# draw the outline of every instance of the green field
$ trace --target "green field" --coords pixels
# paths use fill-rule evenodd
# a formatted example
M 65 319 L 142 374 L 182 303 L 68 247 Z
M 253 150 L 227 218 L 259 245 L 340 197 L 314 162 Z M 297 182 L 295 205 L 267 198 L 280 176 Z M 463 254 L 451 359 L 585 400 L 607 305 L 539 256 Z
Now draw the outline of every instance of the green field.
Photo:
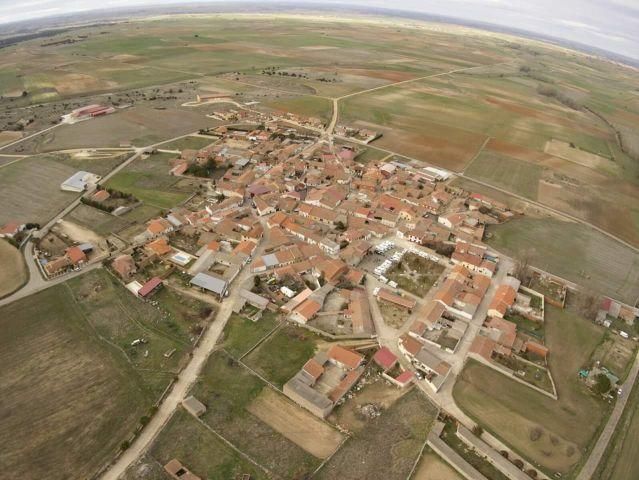
M 170 167 L 169 160 L 177 156 L 173 153 L 158 153 L 144 158 L 138 158 L 111 178 L 105 185 L 110 188 L 132 194 L 146 205 L 160 209 L 170 209 L 186 199 L 192 191 L 178 188 L 174 186 L 180 179 L 169 174 Z M 133 211 L 134 215 L 137 208 Z
M 320 463 L 317 459 L 261 421 L 247 410 L 252 401 L 256 398 L 264 388 L 270 388 L 258 377 L 223 352 L 212 354 L 192 391 L 193 395 L 208 406 L 208 411 L 200 418 L 208 425 L 241 450 L 266 468 L 282 478 L 299 478 L 311 472 Z
M 252 352 L 244 359 L 245 363 L 262 375 L 269 381 L 280 388 L 315 354 L 318 337 L 303 328 L 292 325 L 285 325 Z
M 402 480 L 406 479 L 418 457 L 437 413 L 436 409 L 419 390 L 413 389 L 399 399 L 377 419 L 362 430 L 355 433 L 319 472 L 315 478 L 322 480 L 341 478 L 364 478 L 374 480 Z
M 180 151 L 188 149 L 199 150 L 217 141 L 213 138 L 207 138 L 192 136 L 188 136 L 180 139 L 158 145 L 157 149 L 170 150 L 178 150 Z
M 130 223 L 120 217 L 116 217 L 105 212 L 81 203 L 69 213 L 64 219 L 80 225 L 93 231 L 99 235 L 107 237 L 113 233 L 118 233 L 129 225 Z
M 509 191 L 532 200 L 537 200 L 538 185 L 542 174 L 542 168 L 535 164 L 492 153 L 482 152 L 465 171 L 464 175 Z
M 639 256 L 630 249 L 600 233 L 580 224 L 560 221 L 553 219 L 539 219 L 526 217 L 513 220 L 498 226 L 489 226 L 487 243 L 497 250 L 516 257 L 528 256 L 532 265 L 599 292 L 629 303 L 635 303 L 639 286 Z
M 548 306 L 546 312 L 546 344 L 550 350 L 549 362 L 559 399 L 553 400 L 538 393 L 477 362 L 469 361 L 454 389 L 454 396 L 460 407 L 475 420 L 527 458 L 542 466 L 548 472 L 560 472 L 565 475 L 583 460 L 583 451 L 591 446 L 608 409 L 608 405 L 588 391 L 577 375 L 578 370 L 589 364 L 591 356 L 603 338 L 603 330 L 569 310 L 564 311 Z

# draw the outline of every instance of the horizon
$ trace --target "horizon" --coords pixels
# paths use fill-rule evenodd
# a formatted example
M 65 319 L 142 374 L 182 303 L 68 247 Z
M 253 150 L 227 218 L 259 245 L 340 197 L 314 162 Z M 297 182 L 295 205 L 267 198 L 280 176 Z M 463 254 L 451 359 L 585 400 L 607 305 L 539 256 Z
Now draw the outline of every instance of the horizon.
M 532 5 L 525 2 L 506 2 L 502 0 L 452 0 L 448 2 L 431 2 L 427 5 L 414 0 L 400 0 L 391 7 L 381 1 L 348 0 L 344 2 L 332 0 L 318 1 L 300 0 L 293 2 L 284 2 L 276 0 L 264 0 L 263 7 L 276 6 L 284 8 L 288 4 L 295 8 L 319 6 L 331 10 L 346 7 L 353 7 L 388 10 L 389 14 L 394 10 L 449 18 L 464 22 L 470 22 L 518 31 L 580 45 L 622 56 L 639 61 L 639 35 L 634 34 L 639 30 L 639 5 L 630 0 L 568 0 L 558 5 L 549 0 L 541 0 Z M 54 0 L 32 0 L 18 4 L 4 0 L 0 0 L 0 26 L 21 22 L 33 22 L 70 15 L 125 11 L 134 8 L 163 8 L 182 5 L 196 5 L 200 8 L 234 5 L 249 5 L 253 2 L 243 0 L 217 1 L 191 0 L 110 0 L 97 5 L 87 0 L 76 0 L 67 2 L 62 6 Z M 546 20 L 547 12 L 555 10 L 556 14 L 551 20 Z

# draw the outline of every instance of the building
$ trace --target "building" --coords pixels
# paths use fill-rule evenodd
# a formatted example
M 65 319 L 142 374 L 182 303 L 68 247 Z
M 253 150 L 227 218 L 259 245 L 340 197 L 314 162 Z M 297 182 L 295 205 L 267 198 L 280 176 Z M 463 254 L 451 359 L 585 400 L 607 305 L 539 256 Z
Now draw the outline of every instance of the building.
M 189 471 L 181 462 L 176 459 L 173 459 L 164 466 L 164 470 L 175 480 L 201 480 L 199 477 Z
M 190 284 L 212 293 L 216 295 L 221 299 L 227 295 L 228 287 L 228 282 L 217 277 L 204 273 L 199 273 L 190 280 Z
M 96 185 L 99 181 L 101 177 L 95 174 L 89 172 L 83 171 L 79 171 L 64 181 L 60 186 L 61 189 L 65 191 L 75 192 L 79 193 L 85 191 L 88 187 Z
M 408 310 L 412 310 L 416 306 L 416 302 L 414 299 L 398 295 L 385 288 L 380 288 L 376 294 L 378 299 L 392 303 L 400 307 Z
M 163 283 L 161 278 L 157 277 L 154 277 L 148 281 L 144 284 L 142 286 L 138 292 L 138 296 L 142 298 L 147 298 L 149 297 L 162 286 Z
M 398 362 L 398 357 L 393 353 L 386 347 L 382 347 L 377 351 L 373 357 L 373 361 L 381 368 L 385 371 L 392 369 Z
M 310 359 L 295 376 L 284 385 L 282 392 L 294 401 L 320 418 L 326 418 L 333 408 L 356 383 L 364 372 L 364 357 L 352 351 L 334 344 L 327 352 L 320 352 Z
M 127 254 L 123 254 L 115 258 L 112 263 L 112 267 L 115 272 L 125 281 L 129 281 L 134 273 L 135 274 L 137 270 L 136 265 L 132 256 Z
M 513 277 L 507 277 L 503 284 L 498 287 L 492 300 L 489 306 L 488 313 L 489 316 L 503 318 L 506 313 L 513 307 L 517 298 L 517 292 L 520 286 L 520 281 Z
M 25 225 L 18 222 L 8 222 L 0 228 L 0 238 L 13 238 L 25 228 Z
M 192 415 L 196 417 L 200 417 L 202 415 L 206 412 L 206 406 L 199 401 L 198 399 L 191 395 L 182 401 L 182 406 Z

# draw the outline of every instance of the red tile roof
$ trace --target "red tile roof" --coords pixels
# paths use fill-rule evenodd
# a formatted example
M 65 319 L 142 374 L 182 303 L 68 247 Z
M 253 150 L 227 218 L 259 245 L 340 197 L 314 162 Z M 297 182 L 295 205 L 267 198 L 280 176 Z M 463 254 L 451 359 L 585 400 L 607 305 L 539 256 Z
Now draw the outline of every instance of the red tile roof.
M 350 350 L 344 348 L 338 345 L 333 345 L 327 353 L 328 357 L 333 360 L 351 369 L 357 368 L 362 362 L 364 358 L 360 355 Z
M 385 370 L 392 368 L 398 360 L 397 356 L 386 347 L 382 347 L 374 354 L 373 360 L 381 367 Z
M 138 296 L 145 297 L 147 296 L 162 284 L 162 280 L 158 277 L 154 277 L 148 281 L 142 286 L 138 292 Z

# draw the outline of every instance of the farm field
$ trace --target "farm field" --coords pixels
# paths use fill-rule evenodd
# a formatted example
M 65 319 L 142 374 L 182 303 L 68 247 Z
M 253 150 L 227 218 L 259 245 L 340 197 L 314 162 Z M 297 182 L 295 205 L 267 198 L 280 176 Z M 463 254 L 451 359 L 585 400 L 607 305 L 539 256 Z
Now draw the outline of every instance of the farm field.
M 501 225 L 488 227 L 487 243 L 497 250 L 516 257 L 530 256 L 530 264 L 622 301 L 634 304 L 639 290 L 639 256 L 629 249 L 598 232 L 582 225 L 548 218 L 542 219 L 529 218 L 518 218 Z
M 23 259 L 21 252 L 7 241 L 0 239 L 0 298 L 7 296 L 22 286 L 27 281 L 28 277 L 27 268 Z
M 537 200 L 538 185 L 541 178 L 542 168 L 535 164 L 500 155 L 496 155 L 491 153 L 482 152 L 465 171 L 464 175 L 499 187 L 533 200 Z
M 147 206 L 155 207 L 159 209 L 167 209 L 175 206 L 186 199 L 196 189 L 178 188 L 179 178 L 169 174 L 170 167 L 169 160 L 176 157 L 176 154 L 166 153 L 158 153 L 137 159 L 115 175 L 107 182 L 106 186 L 133 195 Z
M 158 148 L 164 150 L 175 150 L 180 151 L 188 149 L 198 150 L 203 148 L 211 144 L 216 142 L 216 139 L 211 137 L 187 136 L 180 139 L 158 145 Z
M 21 132 L 9 131 L 0 131 L 0 147 L 6 145 L 19 139 L 23 137 Z
M 118 147 L 124 143 L 130 143 L 138 147 L 146 146 L 193 132 L 208 126 L 215 126 L 217 122 L 194 110 L 165 109 L 161 110 L 142 106 L 135 106 L 117 112 L 113 114 L 69 125 L 63 125 L 57 128 L 24 143 L 32 152 L 48 152 L 60 150 L 88 148 L 111 147 Z
M 2 168 L 0 172 L 0 203 L 3 207 L 0 211 L 0 225 L 14 220 L 44 224 L 67 206 L 78 195 L 71 192 L 65 192 L 60 189 L 60 184 L 76 171 L 46 155 L 41 155 L 24 159 Z
M 326 123 L 330 120 L 332 113 L 332 103 L 328 100 L 323 98 L 312 96 L 301 96 L 297 97 L 272 100 L 268 100 L 262 103 L 262 105 L 271 109 L 280 114 L 289 112 L 308 117 L 314 117 L 319 118 Z
M 379 418 L 360 431 L 354 434 L 322 468 L 315 477 L 321 480 L 339 478 L 358 478 L 396 480 L 405 479 L 412 469 L 437 413 L 436 409 L 418 389 L 412 389 L 381 414 Z
M 571 471 L 581 462 L 583 453 L 588 450 L 609 408 L 606 403 L 594 396 L 578 378 L 577 373 L 583 366 L 588 364 L 593 353 L 603 338 L 603 330 L 570 310 L 562 311 L 550 305 L 546 312 L 546 344 L 550 349 L 550 369 L 555 382 L 559 399 L 555 401 L 511 380 L 505 376 L 474 361 L 468 363 L 454 388 L 454 396 L 460 407 L 481 425 L 496 435 L 521 454 L 540 465 L 548 472 L 559 472 L 565 475 Z
M 110 172 L 133 154 L 130 150 L 123 149 L 116 151 L 96 151 L 94 152 L 82 151 L 66 154 L 55 154 L 55 160 L 76 170 L 82 170 L 91 172 L 103 176 Z
M 74 296 L 79 293 L 74 285 L 62 284 L 0 308 L 0 323 L 4 333 L 1 338 L 0 358 L 4 367 L 0 375 L 0 394 L 3 399 L 3 411 L 6 416 L 0 427 L 0 441 L 3 446 L 0 457 L 3 467 L 23 478 L 65 479 L 70 472 L 87 478 L 112 457 L 120 442 L 131 434 L 140 418 L 154 402 L 154 396 L 128 361 L 126 354 L 99 337 Z M 112 302 L 109 308 L 117 310 L 116 297 L 103 292 L 107 300 Z M 94 303 L 88 299 L 86 305 Z
M 295 478 L 312 472 L 321 461 L 306 451 L 284 435 L 261 420 L 250 411 L 256 408 L 255 402 L 265 389 L 269 387 L 261 379 L 223 352 L 216 352 L 211 355 L 191 393 L 209 408 L 200 418 L 209 426 L 242 451 L 276 475 L 285 478 Z

